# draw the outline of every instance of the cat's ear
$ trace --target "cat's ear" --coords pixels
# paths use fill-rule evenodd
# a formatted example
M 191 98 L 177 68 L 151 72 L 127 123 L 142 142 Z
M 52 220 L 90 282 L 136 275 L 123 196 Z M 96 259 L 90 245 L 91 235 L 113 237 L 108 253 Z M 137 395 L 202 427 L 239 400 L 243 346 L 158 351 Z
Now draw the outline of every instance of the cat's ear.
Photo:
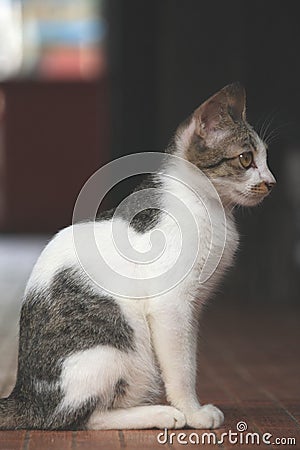
M 242 121 L 246 120 L 246 95 L 245 88 L 238 82 L 229 85 L 224 88 L 227 98 L 227 111 L 231 118 L 235 121 Z
M 210 134 L 223 131 L 230 126 L 230 123 L 245 120 L 246 104 L 246 97 L 245 90 L 241 84 L 237 82 L 226 86 L 203 103 L 200 107 L 195 110 L 194 115 L 196 122 L 196 133 L 204 139 L 210 135 Z

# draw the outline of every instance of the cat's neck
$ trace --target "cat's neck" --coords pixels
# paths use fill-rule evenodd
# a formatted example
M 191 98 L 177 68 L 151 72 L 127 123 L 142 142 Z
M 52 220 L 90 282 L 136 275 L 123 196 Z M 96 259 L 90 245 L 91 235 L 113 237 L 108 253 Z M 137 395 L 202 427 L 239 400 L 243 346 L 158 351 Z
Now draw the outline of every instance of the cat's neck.
M 227 217 L 232 217 L 233 210 L 234 206 L 231 202 L 227 200 L 221 186 L 215 184 L 201 171 L 197 167 L 181 158 L 175 158 L 163 171 L 164 186 L 176 193 L 181 197 L 197 196 L 201 202 L 218 203 L 224 210 Z

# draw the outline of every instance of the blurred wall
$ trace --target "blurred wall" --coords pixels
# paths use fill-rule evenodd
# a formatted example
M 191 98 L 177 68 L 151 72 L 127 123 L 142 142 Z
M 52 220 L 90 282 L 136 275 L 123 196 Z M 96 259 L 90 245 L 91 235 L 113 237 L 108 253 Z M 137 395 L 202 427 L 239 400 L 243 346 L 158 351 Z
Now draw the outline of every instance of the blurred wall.
M 1 126 L 2 130 L 2 143 L 0 151 L 0 182 L 1 188 L 0 217 L 0 230 L 6 232 L 55 232 L 71 223 L 74 204 L 84 183 L 96 169 L 109 160 L 108 147 L 109 131 L 108 88 L 107 77 L 89 82 L 74 81 L 70 82 L 64 81 L 27 80 L 7 81 L 1 85 L 6 98 L 5 116 Z

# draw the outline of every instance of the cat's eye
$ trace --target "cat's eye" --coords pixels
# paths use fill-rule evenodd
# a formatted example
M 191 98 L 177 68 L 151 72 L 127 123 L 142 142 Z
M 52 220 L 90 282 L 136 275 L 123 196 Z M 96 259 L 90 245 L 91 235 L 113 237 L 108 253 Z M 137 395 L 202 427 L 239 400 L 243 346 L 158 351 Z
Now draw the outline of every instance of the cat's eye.
M 249 152 L 243 152 L 243 153 L 239 155 L 239 160 L 242 167 L 246 169 L 250 168 L 250 167 L 253 163 L 253 154 L 250 150 Z

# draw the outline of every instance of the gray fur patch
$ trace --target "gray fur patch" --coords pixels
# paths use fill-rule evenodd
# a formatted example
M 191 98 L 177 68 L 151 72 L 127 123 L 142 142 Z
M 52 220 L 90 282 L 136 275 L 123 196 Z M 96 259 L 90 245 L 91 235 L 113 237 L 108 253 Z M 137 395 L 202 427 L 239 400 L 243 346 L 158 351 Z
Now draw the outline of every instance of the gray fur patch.
M 159 222 L 163 213 L 161 209 L 161 199 L 160 201 L 161 194 L 153 192 L 153 189 L 162 187 L 161 181 L 154 175 L 150 174 L 137 186 L 134 192 L 145 190 L 142 196 L 142 203 L 140 198 L 138 199 L 134 196 L 131 197 L 127 209 L 117 210 L 115 208 L 100 213 L 97 217 L 97 221 L 105 220 L 109 220 L 113 218 L 116 213 L 116 217 L 120 217 L 127 222 L 129 222 L 131 227 L 138 233 L 144 233 L 149 231 L 155 227 Z M 155 207 L 148 208 L 146 207 L 151 203 Z M 137 210 L 141 210 L 136 215 L 132 214 Z M 152 190 L 147 192 L 147 188 Z
M 144 233 L 154 228 L 159 222 L 163 213 L 161 209 L 161 195 L 159 192 L 155 193 L 153 189 L 162 187 L 162 182 L 155 175 L 149 175 L 135 190 L 135 192 L 146 190 L 143 194 L 143 204 L 133 205 L 131 206 L 136 207 L 144 208 L 140 213 L 136 214 L 130 223 L 134 230 L 140 233 Z M 149 208 L 145 208 L 150 202 L 151 200 L 151 205 L 155 205 L 156 207 Z M 146 191 L 151 188 L 151 191 Z M 130 216 L 130 211 L 128 211 L 128 212 Z
M 1 412 L 2 401 L 0 401 L 0 427 L 13 428 L 68 429 L 84 427 L 86 421 L 100 400 L 96 398 L 89 399 L 81 407 L 58 416 L 54 415 L 54 411 L 61 401 L 63 396 L 59 384 L 62 362 L 65 358 L 73 353 L 101 345 L 109 345 L 126 352 L 134 349 L 134 332 L 125 319 L 118 305 L 113 298 L 96 294 L 83 282 L 80 272 L 69 268 L 66 268 L 56 273 L 49 289 L 42 291 L 33 291 L 29 292 L 24 302 L 21 313 L 18 370 L 17 382 L 12 394 L 5 404 L 10 407 L 10 422 L 3 422 Z M 105 409 L 111 405 L 100 405 Z
M 113 401 L 111 407 L 116 407 L 117 404 L 120 399 L 126 395 L 128 384 L 123 378 L 119 379 L 115 386 L 115 389 Z

